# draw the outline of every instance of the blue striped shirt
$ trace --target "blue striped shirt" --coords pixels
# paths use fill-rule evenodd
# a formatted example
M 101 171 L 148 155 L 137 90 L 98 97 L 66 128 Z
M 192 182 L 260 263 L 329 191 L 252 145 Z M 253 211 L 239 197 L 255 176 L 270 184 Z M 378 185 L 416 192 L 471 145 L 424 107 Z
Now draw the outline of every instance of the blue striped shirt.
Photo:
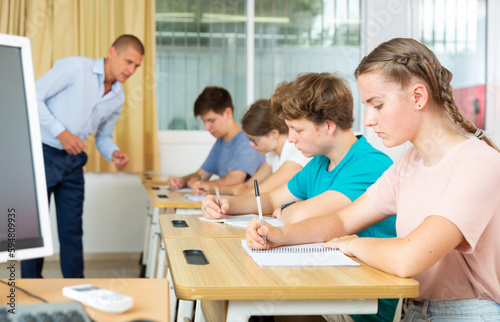
M 38 103 L 42 142 L 57 149 L 64 149 L 56 137 L 65 130 L 77 136 L 85 142 L 89 135 L 96 133 L 95 143 L 100 153 L 106 160 L 111 161 L 113 152 L 119 149 L 113 139 L 113 130 L 120 115 L 125 96 L 120 83 L 116 81 L 112 86 L 111 91 L 104 95 L 104 58 L 94 59 L 83 57 L 68 57 L 55 62 L 53 67 L 36 82 L 36 88 Z

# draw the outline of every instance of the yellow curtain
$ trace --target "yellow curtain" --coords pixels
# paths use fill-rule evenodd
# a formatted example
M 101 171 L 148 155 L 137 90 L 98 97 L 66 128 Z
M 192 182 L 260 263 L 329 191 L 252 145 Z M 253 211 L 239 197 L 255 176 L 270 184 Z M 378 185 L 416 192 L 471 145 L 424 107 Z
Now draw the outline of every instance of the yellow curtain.
M 113 41 L 121 34 L 134 34 L 144 43 L 145 49 L 144 62 L 132 77 L 122 84 L 126 97 L 121 116 L 115 128 L 115 140 L 120 149 L 129 155 L 130 161 L 124 171 L 136 173 L 146 171 L 158 171 L 160 167 L 157 128 L 156 106 L 155 57 L 156 46 L 155 33 L 155 0 L 0 0 L 0 33 L 13 34 L 28 37 L 31 41 L 34 69 L 36 79 L 48 71 L 56 60 L 70 56 L 84 56 L 92 58 L 105 57 Z M 104 160 L 95 147 L 94 137 L 88 138 L 86 151 L 89 157 L 86 171 L 97 172 L 112 172 L 117 171 L 112 163 Z

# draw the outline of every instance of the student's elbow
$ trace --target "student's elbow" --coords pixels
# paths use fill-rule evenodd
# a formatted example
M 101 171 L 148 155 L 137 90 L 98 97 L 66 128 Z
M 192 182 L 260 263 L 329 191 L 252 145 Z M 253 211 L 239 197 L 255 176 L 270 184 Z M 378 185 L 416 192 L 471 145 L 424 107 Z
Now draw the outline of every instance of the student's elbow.
M 415 274 L 411 273 L 411 269 L 407 267 L 404 267 L 404 265 L 396 265 L 396 267 L 394 267 L 393 274 L 394 275 L 398 277 L 404 278 L 408 278 L 414 276 L 414 275 Z
M 412 258 L 411 254 L 405 252 L 400 256 L 396 256 L 395 260 L 393 261 L 392 274 L 402 278 L 407 278 L 412 277 L 419 274 L 424 271 L 415 258 Z

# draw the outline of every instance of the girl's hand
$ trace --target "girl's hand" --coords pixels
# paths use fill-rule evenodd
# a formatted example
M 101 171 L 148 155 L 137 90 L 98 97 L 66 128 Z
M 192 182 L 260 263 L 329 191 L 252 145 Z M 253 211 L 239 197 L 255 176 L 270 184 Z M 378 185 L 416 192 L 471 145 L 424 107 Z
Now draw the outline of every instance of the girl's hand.
M 346 255 L 349 256 L 354 256 L 352 252 L 351 246 L 353 241 L 358 239 L 360 238 L 356 235 L 351 235 L 347 236 L 344 236 L 339 238 L 335 238 L 325 243 L 324 243 L 323 247 L 330 248 L 336 248 L 338 249 Z

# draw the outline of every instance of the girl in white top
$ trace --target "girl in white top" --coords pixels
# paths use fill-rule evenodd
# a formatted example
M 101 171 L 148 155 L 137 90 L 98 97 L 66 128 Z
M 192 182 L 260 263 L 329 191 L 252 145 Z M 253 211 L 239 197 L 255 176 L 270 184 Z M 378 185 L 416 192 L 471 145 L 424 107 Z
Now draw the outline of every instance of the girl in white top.
M 247 230 L 247 244 L 253 248 L 264 248 L 262 235 L 266 235 L 268 247 L 290 244 L 328 241 L 325 246 L 339 249 L 348 255 L 355 256 L 369 265 L 402 277 L 413 277 L 420 282 L 419 297 L 405 301 L 405 321 L 500 321 L 500 197 L 500 154 L 494 144 L 472 122 L 465 120 L 455 103 L 451 84 L 452 74 L 440 64 L 433 52 L 416 40 L 396 38 L 381 44 L 362 60 L 355 73 L 360 96 L 367 108 L 364 124 L 373 128 L 388 148 L 410 141 L 413 145 L 366 193 L 344 209 L 334 214 L 314 218 L 278 229 L 268 225 L 261 228 L 258 221 L 252 222 Z M 396 227 L 398 238 L 386 239 L 360 238 L 353 234 L 395 213 L 397 217 Z
M 254 189 L 253 183 L 256 178 L 259 184 L 259 191 L 264 192 L 271 191 L 287 182 L 306 165 L 310 158 L 305 157 L 294 145 L 288 141 L 288 128 L 284 120 L 276 116 L 271 112 L 269 99 L 261 99 L 253 103 L 245 114 L 242 119 L 242 128 L 250 140 L 250 145 L 255 149 L 261 153 L 266 154 L 266 161 L 249 180 L 243 183 L 233 185 L 219 186 L 218 187 L 221 194 L 237 195 L 254 194 Z M 215 186 L 211 185 L 210 182 L 205 182 L 202 187 L 205 192 L 214 192 Z
M 303 167 L 307 164 L 310 159 L 306 157 L 296 148 L 294 144 L 289 142 L 287 134 L 285 139 L 282 145 L 280 155 L 276 151 L 279 147 L 280 140 L 277 140 L 276 148 L 266 153 L 266 162 L 271 168 L 272 173 L 276 173 L 287 161 L 294 162 L 298 164 Z M 265 148 L 262 141 L 261 146 L 262 150 L 265 151 Z M 258 150 L 257 146 L 253 147 Z M 252 183 L 252 189 L 253 187 L 253 181 Z

